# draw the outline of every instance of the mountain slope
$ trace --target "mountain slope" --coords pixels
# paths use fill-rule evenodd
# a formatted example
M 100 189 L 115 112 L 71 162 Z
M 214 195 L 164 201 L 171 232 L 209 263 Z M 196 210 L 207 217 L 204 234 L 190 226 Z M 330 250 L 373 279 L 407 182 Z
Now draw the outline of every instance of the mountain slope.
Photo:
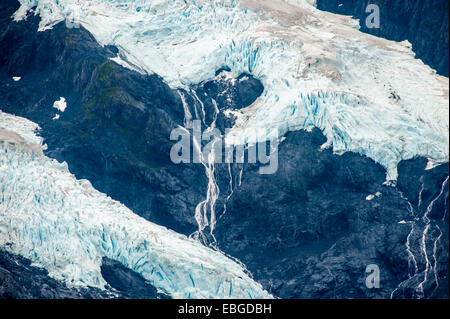
M 200 8 L 195 5 L 174 9 L 172 18 L 148 35 L 118 29 L 116 34 L 123 45 L 100 46 L 98 31 L 81 16 L 81 28 L 69 28 L 62 22 L 43 32 L 36 32 L 42 16 L 54 20 L 60 7 L 54 7 L 53 14 L 48 15 L 48 8 L 55 5 L 52 1 L 42 2 L 40 15 L 28 14 L 26 20 L 17 22 L 10 19 L 19 6 L 15 1 L 4 1 L 0 42 L 0 106 L 3 111 L 30 119 L 41 127 L 39 134 L 48 146 L 45 155 L 66 163 L 77 179 L 88 179 L 96 189 L 120 202 L 145 219 L 187 235 L 197 236 L 202 242 L 241 260 L 264 288 L 277 297 L 294 298 L 381 298 L 448 297 L 448 163 L 439 164 L 421 156 L 407 161 L 401 159 L 437 151 L 446 163 L 445 132 L 446 119 L 439 112 L 449 95 L 439 93 L 445 78 L 435 76 L 430 69 L 412 58 L 412 52 L 399 44 L 363 35 L 347 26 L 348 18 L 319 13 L 304 2 L 301 7 L 308 21 L 319 21 L 312 32 L 308 24 L 301 23 L 300 42 L 293 52 L 288 41 L 265 49 L 259 45 L 282 37 L 285 27 L 298 22 L 284 6 L 248 13 L 257 18 L 278 27 L 257 35 L 259 39 L 231 43 L 230 65 L 224 65 L 220 59 L 202 60 L 204 51 L 193 50 L 189 41 L 173 44 L 173 38 L 188 29 L 192 37 L 211 36 L 197 20 L 216 10 L 210 17 L 214 26 L 227 26 L 224 34 L 234 39 L 242 8 L 228 1 L 216 6 L 210 1 Z M 186 124 L 186 113 L 208 126 L 215 124 L 223 132 L 234 125 L 236 141 L 245 135 L 235 118 L 225 116 L 231 112 L 240 116 L 246 126 L 280 126 L 279 168 L 275 175 L 258 175 L 257 164 L 214 164 L 213 179 L 202 164 L 172 164 L 169 155 L 173 142 L 169 138 L 172 129 Z M 149 51 L 125 51 L 135 37 L 152 40 L 164 39 L 158 54 L 171 55 L 179 49 L 180 55 L 169 56 L 174 65 L 160 70 L 161 74 L 142 74 L 146 64 L 138 64 L 130 55 Z M 279 58 L 281 52 L 298 54 L 298 47 L 319 60 L 316 64 L 301 64 L 302 78 L 292 81 L 306 86 L 291 88 L 307 94 L 287 96 L 286 82 L 279 88 L 280 74 L 298 70 L 298 55 Z M 207 201 L 208 224 L 200 233 L 194 211 L 206 198 L 211 185 L 218 190 L 216 202 Z M 369 264 L 379 264 L 383 276 L 382 289 L 370 290 L 364 285 L 365 267 Z M 199 83 L 177 85 L 167 74 L 180 68 L 185 70 L 184 76 L 204 76 Z M 115 18 L 134 15 L 128 10 L 108 5 L 101 18 L 114 26 Z M 371 137 L 376 137 L 392 166 L 374 161 L 380 157 L 379 147 L 364 155 Z M 396 71 L 394 78 L 407 97 L 401 96 L 395 88 L 381 89 L 384 81 L 374 82 L 374 78 L 387 79 Z M 350 48 L 342 48 L 342 34 L 358 36 Z M 335 78 L 322 67 L 330 64 L 348 80 Z M 386 92 L 379 101 L 367 100 L 368 105 L 358 106 L 360 98 L 377 96 Z M 337 24 L 337 35 L 323 34 L 320 21 L 331 29 Z M 67 106 L 63 113 L 52 106 L 64 96 Z M 184 58 L 197 65 L 199 73 L 191 75 Z M 331 61 L 328 55 L 333 44 L 342 49 Z M 95 265 L 99 280 L 109 277 L 98 270 L 102 261 L 97 257 Z M 396 178 L 396 187 L 383 185 L 387 175 Z M 351 146 L 345 144 L 358 132 L 364 134 Z M 144 17 L 151 16 L 157 8 L 142 8 Z M 180 26 L 179 33 L 162 27 L 174 23 Z M 27 244 L 40 246 L 38 236 Z M 356 86 L 361 97 L 349 94 Z M 342 151 L 357 145 L 356 153 Z M 404 88 L 405 76 L 412 87 Z M 68 11 L 74 2 L 64 2 Z M 319 85 L 321 92 L 310 91 Z M 423 97 L 418 94 L 431 87 Z M 255 42 L 259 53 L 254 56 Z M 317 33 L 320 39 L 309 36 Z M 427 98 L 427 104 L 418 104 Z

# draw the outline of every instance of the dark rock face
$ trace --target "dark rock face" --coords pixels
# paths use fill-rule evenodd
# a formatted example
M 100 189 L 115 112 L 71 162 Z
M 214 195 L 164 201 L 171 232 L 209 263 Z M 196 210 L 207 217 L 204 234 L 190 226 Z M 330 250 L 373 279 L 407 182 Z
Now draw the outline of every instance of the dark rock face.
M 97 299 L 102 298 L 113 298 L 113 293 L 93 288 L 86 289 L 84 288 L 79 289 L 68 288 L 62 283 L 49 277 L 46 271 L 36 267 L 30 266 L 30 261 L 22 257 L 10 254 L 3 250 L 0 250 L 0 299 L 29 299 L 33 298 L 46 299 L 72 299 L 93 298 Z
M 429 171 L 425 171 L 426 160 L 420 158 L 400 163 L 398 188 L 383 185 L 385 172 L 383 168 L 369 159 L 352 153 L 336 156 L 329 150 L 320 151 L 320 145 L 326 140 L 317 128 L 309 133 L 301 131 L 288 133 L 279 150 L 279 168 L 276 174 L 267 176 L 259 175 L 256 166 L 245 166 L 241 186 L 236 188 L 228 202 L 226 212 L 218 222 L 216 236 L 220 248 L 243 262 L 254 275 L 272 294 L 284 298 L 390 298 L 413 298 L 421 295 L 415 289 L 424 279 L 424 270 L 428 268 L 429 274 L 424 293 L 426 297 L 448 297 L 448 207 L 448 163 Z M 380 289 L 368 289 L 365 284 L 367 266 L 373 264 L 378 265 L 381 275 Z M 421 246 L 421 239 L 427 223 L 421 220 L 429 207 L 430 231 L 426 233 L 428 267 Z M 410 182 L 422 179 L 426 181 L 422 196 L 422 210 L 411 209 L 419 195 L 420 189 Z M 417 263 L 417 271 L 412 268 L 406 245 L 410 232 L 410 246 Z M 436 268 L 439 283 L 434 282 L 434 267 L 431 271 L 435 256 L 438 261 Z M 367 195 L 378 193 L 372 199 L 367 201 Z M 433 254 L 435 242 L 438 250 Z
M 206 83 L 199 88 L 201 93 L 214 99 L 221 107 L 226 109 L 231 108 L 243 108 L 252 104 L 262 93 L 264 89 L 260 81 L 259 81 L 248 74 L 243 74 L 233 81 L 227 81 L 225 77 L 219 75 L 224 73 L 219 73 L 217 78 L 214 80 Z
M 326 139 L 317 128 L 311 132 L 300 131 L 288 133 L 279 147 L 279 169 L 275 175 L 259 175 L 257 164 L 215 164 L 215 177 L 220 193 L 216 203 L 217 223 L 213 238 L 206 228 L 200 237 L 204 242 L 244 262 L 256 280 L 277 297 L 290 298 L 443 298 L 448 297 L 448 182 L 448 163 L 425 172 L 426 160 L 420 158 L 400 163 L 398 187 L 384 186 L 385 170 L 368 158 L 350 152 L 338 157 L 329 150 L 319 150 Z M 202 164 L 172 164 L 169 155 L 174 142 L 169 140 L 171 129 L 184 124 L 186 106 L 194 119 L 200 119 L 204 128 L 213 122 L 222 132 L 234 122 L 222 112 L 227 109 L 240 109 L 252 103 L 264 91 L 261 82 L 246 73 L 235 79 L 225 78 L 219 69 L 216 78 L 187 90 L 172 90 L 157 76 L 144 76 L 121 67 L 110 60 L 118 51 L 113 47 L 100 47 L 85 29 L 66 29 L 62 22 L 46 32 L 36 32 L 38 18 L 30 15 L 26 21 L 15 23 L 9 18 L 19 5 L 13 0 L 0 2 L 0 104 L 3 111 L 28 118 L 39 124 L 48 149 L 45 155 L 68 163 L 70 171 L 78 177 L 90 180 L 94 187 L 126 205 L 136 213 L 151 221 L 189 236 L 198 229 L 193 213 L 197 204 L 205 199 L 208 181 Z M 102 274 L 114 293 L 123 298 L 162 298 L 142 278 L 114 261 L 105 259 L 102 268 Z M 381 276 L 380 289 L 368 289 L 365 284 L 366 267 L 371 264 L 378 265 Z M 58 120 L 51 119 L 58 112 L 52 105 L 61 96 L 66 97 L 68 107 Z M 20 298 L 39 294 L 28 288 L 28 295 L 13 295 Z M 36 285 L 50 279 L 44 276 L 35 279 Z M 66 291 L 55 291 L 56 296 L 65 297 Z M 19 82 L 12 82 L 11 76 L 22 76 Z
M 114 291 L 118 292 L 121 298 L 144 299 L 168 298 L 166 295 L 158 293 L 156 288 L 154 287 L 139 275 L 128 269 L 118 262 L 107 258 L 103 258 L 101 269 L 102 276 L 104 279 Z
M 3 250 L 0 250 L 0 299 L 101 299 L 124 298 L 131 298 L 135 299 L 144 298 L 152 299 L 159 298 L 167 298 L 167 296 L 157 293 L 156 289 L 143 279 L 142 277 L 118 263 L 107 259 L 103 260 L 102 269 L 102 275 L 109 285 L 106 290 L 102 290 L 95 288 L 68 288 L 65 284 L 53 279 L 49 277 L 47 271 L 37 267 L 31 266 L 29 260 L 19 256 L 11 254 Z
M 430 170 L 424 171 L 426 160 L 422 158 L 417 158 L 401 162 L 398 168 L 400 174 L 397 187 L 408 200 L 410 204 L 409 208 L 416 221 L 413 225 L 410 235 L 411 251 L 415 257 L 418 269 L 427 269 L 427 263 L 429 271 L 426 276 L 437 276 L 438 280 L 424 283 L 424 289 L 430 289 L 432 297 L 441 298 L 449 295 L 449 275 L 448 271 L 449 261 L 448 249 L 449 239 L 448 229 L 449 225 L 449 182 L 448 178 L 449 168 L 448 164 L 442 165 Z M 411 292 L 410 285 L 414 286 L 419 278 L 419 283 L 424 281 L 424 277 L 413 275 L 418 272 L 412 262 L 409 270 L 410 278 L 400 287 L 396 295 L 416 296 L 417 292 Z
M 361 31 L 392 40 L 399 41 L 408 40 L 412 43 L 413 49 L 416 54 L 416 58 L 423 60 L 425 64 L 429 65 L 440 74 L 449 77 L 449 0 L 430 0 L 426 1 L 420 0 L 346 0 L 317 0 L 317 9 L 324 10 L 339 14 L 351 15 L 360 20 Z M 365 23 L 366 18 L 371 13 L 366 13 L 366 8 L 368 4 L 377 4 L 380 9 L 380 28 L 368 28 Z

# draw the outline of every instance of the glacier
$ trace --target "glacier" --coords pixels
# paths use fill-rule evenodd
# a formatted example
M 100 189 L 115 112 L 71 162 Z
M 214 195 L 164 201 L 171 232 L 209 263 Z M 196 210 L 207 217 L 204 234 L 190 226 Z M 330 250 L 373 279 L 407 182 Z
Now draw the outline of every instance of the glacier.
M 416 58 L 408 41 L 396 42 L 378 38 L 358 31 L 357 21 L 349 17 L 323 12 L 315 8 L 314 1 L 300 0 L 160 0 L 151 1 L 132 0 L 64 0 L 19 0 L 21 5 L 13 17 L 18 22 L 32 12 L 41 16 L 39 30 L 43 31 L 64 20 L 71 26 L 81 25 L 91 33 L 101 45 L 115 45 L 119 50 L 120 58 L 115 59 L 127 68 L 161 76 L 172 88 L 187 88 L 214 78 L 216 70 L 227 66 L 231 71 L 230 75 L 235 77 L 243 73 L 250 73 L 261 81 L 264 87 L 263 95 L 251 105 L 242 110 L 239 122 L 227 136 L 227 143 L 240 144 L 267 136 L 253 136 L 265 130 L 278 129 L 280 136 L 291 130 L 320 128 L 328 140 L 322 148 L 331 147 L 336 154 L 352 151 L 369 157 L 384 166 L 387 171 L 386 182 L 396 183 L 397 175 L 397 164 L 402 160 L 420 156 L 428 158 L 432 166 L 449 160 L 449 107 L 448 78 L 439 75 Z
M 34 266 L 45 268 L 51 277 L 64 282 L 70 287 L 96 287 L 104 290 L 106 283 L 101 274 L 102 257 L 108 257 L 139 273 L 155 287 L 175 298 L 271 298 L 272 296 L 250 277 L 241 265 L 219 252 L 206 247 L 196 241 L 143 219 L 118 202 L 94 189 L 88 180 L 78 180 L 69 172 L 66 162 L 60 163 L 43 155 L 44 145 L 41 137 L 37 135 L 38 125 L 26 119 L 5 113 L 0 111 L 0 248 L 30 259 Z

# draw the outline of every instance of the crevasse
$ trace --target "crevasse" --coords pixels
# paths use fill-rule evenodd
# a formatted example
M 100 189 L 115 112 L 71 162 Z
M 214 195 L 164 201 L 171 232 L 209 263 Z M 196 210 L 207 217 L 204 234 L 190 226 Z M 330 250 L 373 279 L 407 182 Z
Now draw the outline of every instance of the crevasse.
M 18 21 L 26 17 L 27 12 L 36 6 L 34 12 L 41 16 L 40 31 L 50 28 L 56 23 L 65 20 L 70 27 L 81 25 L 91 32 L 101 45 L 114 44 L 128 61 L 146 72 L 159 74 L 174 88 L 187 87 L 213 78 L 217 69 L 227 65 L 235 76 L 247 71 L 261 80 L 265 88 L 263 95 L 254 104 L 243 110 L 244 116 L 227 138 L 229 143 L 242 143 L 255 133 L 255 128 L 278 128 L 280 136 L 289 130 L 306 129 L 316 126 L 322 129 L 327 138 L 327 144 L 337 153 L 352 151 L 368 156 L 387 168 L 387 180 L 397 180 L 397 162 L 419 155 L 427 157 L 431 163 L 447 162 L 449 153 L 448 114 L 448 78 L 436 75 L 434 71 L 415 58 L 409 43 L 389 41 L 358 32 L 356 21 L 350 18 L 319 11 L 307 0 L 163 0 L 148 1 L 136 0 L 86 0 L 20 0 L 21 6 L 13 17 Z
M 95 190 L 87 180 L 77 180 L 68 170 L 67 166 L 44 156 L 42 152 L 42 140 L 33 133 L 39 127 L 31 121 L 0 112 L 0 247 L 32 260 L 33 264 L 47 269 L 51 277 L 65 282 L 70 286 L 89 286 L 103 288 L 106 283 L 101 275 L 100 267 L 103 256 L 114 259 L 140 274 L 154 286 L 176 298 L 271 298 L 268 293 L 248 276 L 239 265 L 220 253 L 205 247 L 198 242 L 147 221 L 133 213 L 120 203 Z

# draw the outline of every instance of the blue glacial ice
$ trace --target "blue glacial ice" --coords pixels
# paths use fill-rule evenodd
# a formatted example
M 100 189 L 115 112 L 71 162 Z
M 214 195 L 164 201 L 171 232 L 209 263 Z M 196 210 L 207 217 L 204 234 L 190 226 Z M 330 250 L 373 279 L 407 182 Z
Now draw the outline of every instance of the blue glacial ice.
M 317 10 L 311 0 L 134 0 L 88 0 L 20 0 L 21 6 L 13 17 L 18 21 L 25 18 L 31 9 L 41 17 L 39 30 L 43 31 L 62 21 L 70 22 L 69 26 L 81 25 L 91 32 L 101 45 L 113 44 L 119 47 L 121 64 L 143 72 L 159 74 L 172 88 L 184 88 L 212 79 L 218 69 L 228 65 L 234 77 L 246 71 L 261 80 L 265 89 L 263 95 L 249 107 L 243 110 L 240 119 L 227 138 L 228 143 L 240 144 L 251 138 L 266 138 L 254 128 L 278 128 L 280 136 L 290 130 L 320 128 L 328 139 L 324 147 L 332 147 L 337 155 L 350 150 L 367 156 L 386 167 L 388 181 L 396 181 L 398 161 L 419 155 L 428 158 L 431 163 L 447 162 L 449 153 L 449 119 L 448 78 L 442 77 L 415 57 L 408 41 L 400 43 L 374 37 L 360 32 L 357 27 L 357 20 Z
M 111 258 L 140 274 L 158 289 L 176 298 L 271 298 L 270 294 L 248 276 L 241 266 L 219 252 L 212 250 L 191 239 L 143 219 L 118 202 L 95 190 L 87 180 L 77 180 L 68 170 L 66 163 L 60 163 L 43 155 L 42 139 L 34 134 L 38 127 L 35 123 L 0 111 L 0 247 L 12 253 L 21 255 L 31 260 L 33 265 L 47 269 L 51 277 L 63 281 L 70 287 L 90 286 L 103 289 L 106 283 L 101 274 L 100 268 L 103 257 Z

